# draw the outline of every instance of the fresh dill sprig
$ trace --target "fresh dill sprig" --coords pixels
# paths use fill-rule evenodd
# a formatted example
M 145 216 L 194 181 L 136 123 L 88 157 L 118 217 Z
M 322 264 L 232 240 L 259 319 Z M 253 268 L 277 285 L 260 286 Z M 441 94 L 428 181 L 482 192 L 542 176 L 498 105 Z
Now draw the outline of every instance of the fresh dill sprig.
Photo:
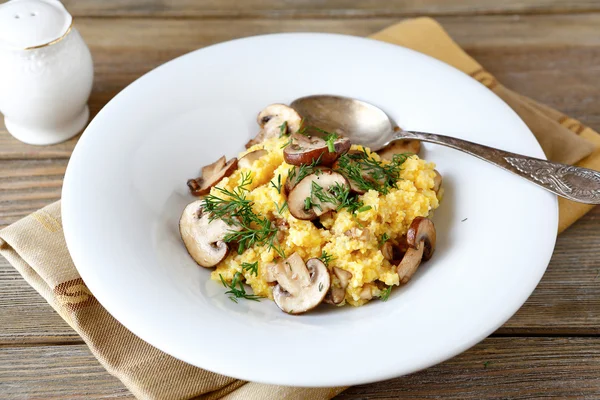
M 242 254 L 247 249 L 255 245 L 263 245 L 271 243 L 272 238 L 279 230 L 275 227 L 274 227 L 269 219 L 258 216 L 252 212 L 246 214 L 239 220 L 237 224 L 241 229 L 228 231 L 223 240 L 227 243 L 232 242 L 238 242 L 238 254 Z
M 385 302 L 386 301 L 388 300 L 391 293 L 392 287 L 391 285 L 384 289 L 383 289 L 379 295 L 380 300 Z
M 281 149 L 283 149 L 292 143 L 292 138 L 290 134 L 290 137 L 287 142 L 283 144 L 280 148 Z
M 217 219 L 222 219 L 225 223 L 240 229 L 230 229 L 226 234 L 223 240 L 227 243 L 232 242 L 238 242 L 238 253 L 241 254 L 247 249 L 256 245 L 266 245 L 269 249 L 273 249 L 280 255 L 284 253 L 274 244 L 274 242 L 278 229 L 274 227 L 269 219 L 255 214 L 252 209 L 253 202 L 245 197 L 248 191 L 248 187 L 252 182 L 251 173 L 242 174 L 241 183 L 231 191 L 222 188 L 216 187 L 218 191 L 228 198 L 222 198 L 212 195 L 208 195 L 204 201 L 204 207 L 206 211 L 210 213 L 210 221 Z
M 277 211 L 280 215 L 282 215 L 284 211 L 288 208 L 288 203 L 289 202 L 285 201 L 284 202 L 280 207 L 275 201 L 274 203 L 276 207 Z
M 386 233 L 385 233 L 381 235 L 382 236 L 378 239 L 379 245 L 380 247 L 384 245 L 390 238 L 388 234 Z
M 318 258 L 327 266 L 329 266 L 329 263 L 335 259 L 335 257 L 324 250 L 323 249 L 321 256 Z
M 336 170 L 353 182 L 359 189 L 366 191 L 371 190 L 375 190 L 386 195 L 391 188 L 397 188 L 397 182 L 400 178 L 401 166 L 412 153 L 395 154 L 391 162 L 384 162 L 376 160 L 368 154 L 367 150 L 363 148 L 361 152 L 343 154 L 338 160 L 338 165 Z
M 322 210 L 321 204 L 328 203 L 335 205 L 337 211 L 344 209 L 351 213 L 362 212 L 372 209 L 370 205 L 365 206 L 363 202 L 355 195 L 351 194 L 350 187 L 341 183 L 337 182 L 333 185 L 327 191 L 321 186 L 315 182 L 312 182 L 311 189 L 311 195 L 304 200 L 305 211 L 313 207 Z M 318 200 L 320 202 L 316 202 L 314 199 Z
M 277 190 L 280 195 L 281 193 L 282 184 L 281 179 L 281 175 L 279 174 L 278 176 L 277 183 L 270 181 L 271 186 L 272 186 Z
M 321 169 L 317 167 L 320 162 L 322 154 L 315 160 L 309 164 L 303 164 L 299 166 L 295 166 L 289 169 L 288 174 L 288 181 L 298 183 L 307 176 L 314 173 L 318 176 L 321 172 Z
M 335 133 L 329 133 L 324 139 L 326 142 L 328 149 L 329 152 L 331 153 L 335 152 L 335 140 L 338 139 L 338 135 Z
M 261 296 L 246 293 L 242 279 L 242 275 L 240 272 L 236 272 L 231 283 L 227 283 L 221 274 L 219 274 L 220 279 L 224 287 L 230 289 L 225 292 L 233 302 L 238 303 L 237 299 L 241 298 L 254 301 L 260 301 Z
M 245 270 L 249 271 L 251 275 L 259 276 L 258 275 L 258 261 L 257 261 L 253 263 L 252 263 L 243 262 L 241 265 L 243 270 Z
M 210 194 L 205 198 L 203 204 L 205 211 L 209 213 L 211 222 L 216 219 L 220 219 L 230 225 L 236 225 L 238 222 L 238 218 L 252 212 L 252 202 L 246 198 L 248 187 L 252 182 L 251 172 L 249 171 L 246 173 L 242 173 L 240 184 L 231 191 L 217 186 L 215 189 L 228 198 L 223 198 Z
M 279 129 L 280 129 L 279 139 L 280 138 L 286 135 L 287 133 L 288 124 L 287 121 L 285 121 L 280 125 Z

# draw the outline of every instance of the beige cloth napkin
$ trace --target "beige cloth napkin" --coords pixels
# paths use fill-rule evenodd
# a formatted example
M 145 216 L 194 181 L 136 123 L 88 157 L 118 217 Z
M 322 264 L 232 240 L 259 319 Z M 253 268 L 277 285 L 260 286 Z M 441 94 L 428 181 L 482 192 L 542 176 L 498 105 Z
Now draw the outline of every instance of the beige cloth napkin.
M 314 400 L 329 399 L 346 388 L 296 388 L 266 385 L 241 381 L 202 370 L 175 359 L 139 339 L 113 318 L 98 302 L 80 277 L 67 251 L 61 223 L 60 203 L 56 202 L 0 231 L 0 252 L 70 325 L 80 335 L 103 366 L 126 385 L 137 398 L 144 399 L 238 399 L 242 400 L 301 399 Z M 600 136 L 590 129 L 558 112 L 519 95 L 505 88 L 457 46 L 435 21 L 425 18 L 402 21 L 372 36 L 376 39 L 403 45 L 433 56 L 466 72 L 495 92 L 517 111 L 534 133 L 551 160 L 572 163 L 596 169 L 600 169 Z M 561 200 L 561 231 L 585 213 L 590 207 Z

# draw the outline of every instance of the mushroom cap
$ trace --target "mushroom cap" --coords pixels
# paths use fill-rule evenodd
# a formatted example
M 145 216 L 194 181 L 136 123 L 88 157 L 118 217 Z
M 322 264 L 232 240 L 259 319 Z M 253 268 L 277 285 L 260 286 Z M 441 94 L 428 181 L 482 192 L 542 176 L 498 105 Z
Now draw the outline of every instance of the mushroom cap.
M 415 248 L 419 248 L 419 243 L 423 242 L 424 246 L 423 255 L 423 260 L 429 260 L 434 252 L 436 244 L 436 232 L 434 224 L 430 219 L 423 217 L 416 217 L 412 222 L 407 233 L 407 242 L 410 247 Z
M 409 153 L 414 154 L 418 154 L 421 148 L 421 144 L 419 140 L 405 139 L 401 139 L 393 142 L 377 152 L 382 159 L 390 161 L 392 160 L 394 155 L 399 154 Z
M 434 170 L 435 174 L 434 179 L 434 185 L 432 189 L 436 194 L 438 193 L 443 181 L 442 175 L 436 170 Z
M 303 220 L 310 220 L 315 218 L 337 208 L 339 204 L 328 202 L 322 202 L 312 195 L 312 188 L 314 183 L 322 187 L 324 193 L 329 193 L 329 190 L 337 184 L 347 186 L 349 185 L 346 179 L 340 174 L 328 169 L 322 169 L 320 172 L 311 174 L 302 179 L 288 194 L 288 207 L 290 212 L 295 218 Z M 305 207 L 307 198 L 311 199 L 312 207 L 306 211 Z
M 230 225 L 218 218 L 210 222 L 209 213 L 203 211 L 204 200 L 200 199 L 188 204 L 185 208 L 180 219 L 179 226 L 180 234 L 187 250 L 190 255 L 200 266 L 208 268 L 215 266 L 227 256 L 229 248 L 227 244 L 223 240 L 226 234 L 231 231 L 236 231 L 240 229 L 239 227 Z
M 350 149 L 351 143 L 349 139 L 344 137 L 337 138 L 333 143 L 334 151 L 330 152 L 327 142 L 323 138 L 316 136 L 308 136 L 297 133 L 292 135 L 290 144 L 285 147 L 284 152 L 284 159 L 288 164 L 295 165 L 311 164 L 317 161 L 322 165 L 332 165 L 339 157 Z
M 302 117 L 292 108 L 283 104 L 273 104 L 268 106 L 259 113 L 257 117 L 257 122 L 261 128 L 261 129 L 255 138 L 251 139 L 246 145 L 247 148 L 271 138 L 281 136 L 281 126 L 286 122 L 286 130 L 285 134 L 293 134 L 299 131 L 302 124 Z
M 224 178 L 230 176 L 236 169 L 238 165 L 238 161 L 237 158 L 233 158 L 226 162 L 225 156 L 221 156 L 217 161 L 202 168 L 201 176 L 195 179 L 191 179 L 186 182 L 192 194 L 198 196 L 209 194 L 211 188 Z
M 276 265 L 277 284 L 273 290 L 273 297 L 275 302 L 282 311 L 291 314 L 300 314 L 312 309 L 322 302 L 331 285 L 331 279 L 327 268 L 323 262 L 316 258 L 311 258 L 305 263 L 296 252 L 285 260 Z
M 248 169 L 251 168 L 255 161 L 256 161 L 264 156 L 268 154 L 268 151 L 264 149 L 259 149 L 254 151 L 253 151 L 246 154 L 238 160 L 238 167 L 240 168 L 244 168 Z

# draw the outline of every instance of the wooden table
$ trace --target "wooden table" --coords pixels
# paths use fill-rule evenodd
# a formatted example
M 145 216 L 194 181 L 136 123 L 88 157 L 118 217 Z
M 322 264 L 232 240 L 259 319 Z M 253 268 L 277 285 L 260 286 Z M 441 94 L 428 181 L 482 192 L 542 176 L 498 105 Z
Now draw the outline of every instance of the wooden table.
M 197 48 L 235 38 L 271 32 L 308 31 L 334 32 L 365 36 L 408 16 L 433 15 L 470 54 L 507 86 L 558 109 L 600 131 L 600 2 L 593 0 L 338 0 L 332 1 L 306 0 L 294 1 L 260 0 L 174 0 L 167 2 L 155 0 L 65 0 L 65 4 L 75 17 L 76 25 L 90 46 L 95 62 L 95 83 L 90 103 L 93 115 L 116 94 L 137 77 L 166 61 Z M 558 238 L 555 254 L 539 286 L 519 312 L 488 339 L 454 359 L 416 374 L 381 383 L 354 387 L 343 393 L 340 399 L 443 398 L 470 399 L 497 398 L 600 398 L 600 209 L 595 209 Z M 133 398 L 126 388 L 98 364 L 81 340 L 4 259 L 0 257 L 0 398 Z M 59 198 L 63 175 L 76 139 L 51 147 L 34 147 L 19 143 L 0 124 L 0 228 Z

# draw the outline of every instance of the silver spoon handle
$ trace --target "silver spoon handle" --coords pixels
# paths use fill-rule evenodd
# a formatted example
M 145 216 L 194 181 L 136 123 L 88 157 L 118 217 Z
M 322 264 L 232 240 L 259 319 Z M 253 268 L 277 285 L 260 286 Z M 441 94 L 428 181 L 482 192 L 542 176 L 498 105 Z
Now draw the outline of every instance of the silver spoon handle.
M 531 181 L 545 189 L 558 195 L 577 202 L 589 204 L 600 204 L 600 172 L 593 170 L 544 160 L 508 152 L 494 148 L 447 136 L 421 132 L 409 131 L 399 131 L 392 140 L 401 139 L 414 139 L 446 146 L 459 150 L 477 157 Z

